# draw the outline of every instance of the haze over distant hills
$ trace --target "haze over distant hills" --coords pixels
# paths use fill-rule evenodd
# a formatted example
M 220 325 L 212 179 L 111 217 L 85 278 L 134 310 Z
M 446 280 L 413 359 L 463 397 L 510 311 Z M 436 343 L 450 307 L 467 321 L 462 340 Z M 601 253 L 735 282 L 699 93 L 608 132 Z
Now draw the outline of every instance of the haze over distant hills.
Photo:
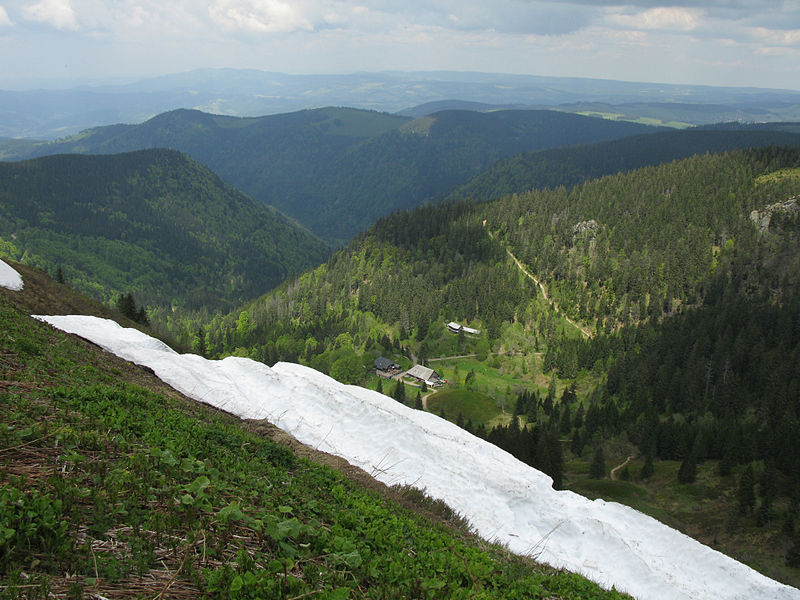
M 258 116 L 326 106 L 345 106 L 391 112 L 414 110 L 417 105 L 455 99 L 492 106 L 543 108 L 561 105 L 569 112 L 597 111 L 582 103 L 604 103 L 603 114 L 631 113 L 663 121 L 672 121 L 673 103 L 702 105 L 682 114 L 683 121 L 696 124 L 726 120 L 769 121 L 800 119 L 800 91 L 751 88 L 734 88 L 625 82 L 608 80 L 465 72 L 387 72 L 332 75 L 297 75 L 241 69 L 204 69 L 142 80 L 127 84 L 84 86 L 68 89 L 0 90 L 0 136 L 49 139 L 74 133 L 89 127 L 123 122 L 138 123 L 159 113 L 178 108 L 192 108 L 212 113 L 236 116 Z M 620 109 L 615 105 L 637 105 Z

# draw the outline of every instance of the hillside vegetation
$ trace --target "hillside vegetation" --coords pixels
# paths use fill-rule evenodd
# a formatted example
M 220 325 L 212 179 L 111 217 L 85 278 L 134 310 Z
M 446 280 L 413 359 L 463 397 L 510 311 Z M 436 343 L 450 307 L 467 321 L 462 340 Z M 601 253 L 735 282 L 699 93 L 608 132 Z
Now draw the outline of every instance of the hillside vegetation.
M 717 153 L 739 149 L 772 146 L 797 145 L 800 141 L 800 125 L 785 123 L 749 128 L 733 124 L 722 124 L 712 128 L 695 128 L 682 131 L 667 131 L 627 137 L 619 140 L 566 148 L 560 148 L 517 154 L 501 160 L 480 174 L 442 195 L 442 199 L 449 200 L 470 197 L 480 200 L 493 200 L 511 194 L 528 192 L 533 189 L 569 187 L 604 176 L 656 165 L 705 153 Z
M 572 574 L 552 571 L 482 542 L 453 525 L 460 520 L 446 508 L 409 489 L 392 491 L 374 484 L 365 488 L 366 475 L 297 445 L 298 452 L 334 463 L 342 472 L 311 462 L 265 436 L 269 424 L 244 422 L 180 396 L 140 369 L 28 317 L 29 310 L 42 308 L 41 296 L 30 306 L 32 288 L 19 292 L 0 291 L 0 505 L 0 594 L 5 598 L 89 597 L 240 598 L 518 598 L 523 597 L 622 598 Z M 71 292 L 38 276 L 33 290 L 49 288 L 44 297 L 73 296 Z
M 269 290 L 291 276 L 326 259 L 326 244 L 274 209 L 268 208 L 230 187 L 202 165 L 175 151 L 148 150 L 109 156 L 60 155 L 15 163 L 0 163 L 0 252 L 5 256 L 61 274 L 69 284 L 106 302 L 124 293 L 133 293 L 140 302 L 151 306 L 226 309 Z
M 413 207 L 486 169 L 498 159 L 523 151 L 610 140 L 654 130 L 645 126 L 548 111 L 501 111 L 489 113 L 445 111 L 419 121 L 377 112 L 342 108 L 326 108 L 255 118 L 233 118 L 186 110 L 167 112 L 138 125 L 117 125 L 92 129 L 67 139 L 37 145 L 31 154 L 16 155 L 20 158 L 57 153 L 119 153 L 143 148 L 166 147 L 181 150 L 213 170 L 228 183 L 295 218 L 319 236 L 329 241 L 344 242 L 380 218 L 398 209 Z
M 799 542 L 794 514 L 800 501 L 798 367 L 800 338 L 798 216 L 800 148 L 771 148 L 696 157 L 604 178 L 574 187 L 518 194 L 488 203 L 458 202 L 401 212 L 382 220 L 322 265 L 228 316 L 208 322 L 171 320 L 172 331 L 199 352 L 215 355 L 234 353 L 272 362 L 278 360 L 301 361 L 345 381 L 373 386 L 417 406 L 416 389 L 377 379 L 369 372 L 373 359 L 382 354 L 406 366 L 424 360 L 447 378 L 451 389 L 470 391 L 470 410 L 460 416 L 463 425 L 551 475 L 557 484 L 628 502 L 782 580 L 797 583 Z M 628 458 L 627 482 L 591 483 Z M 444 325 L 453 320 L 481 329 L 480 335 L 452 335 Z M 457 421 L 460 413 L 448 404 L 447 417 Z M 660 488 L 650 488 L 649 477 L 655 471 Z

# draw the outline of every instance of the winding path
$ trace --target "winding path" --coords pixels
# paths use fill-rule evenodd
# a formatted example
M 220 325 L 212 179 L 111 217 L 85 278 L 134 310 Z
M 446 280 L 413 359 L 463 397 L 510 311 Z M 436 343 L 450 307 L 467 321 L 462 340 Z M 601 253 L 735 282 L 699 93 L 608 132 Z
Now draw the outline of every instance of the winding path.
M 524 266 L 521 262 L 511 251 L 508 247 L 505 247 L 506 252 L 512 259 L 520 270 L 540 288 L 544 298 L 556 311 L 562 318 L 579 330 L 584 337 L 589 338 L 594 337 L 594 333 L 589 329 L 579 324 L 566 315 L 566 314 L 554 300 L 548 296 L 546 288 L 543 283 Z M 493 233 L 487 229 L 487 232 L 490 238 L 494 239 Z
M 634 458 L 632 455 L 627 457 L 625 461 L 619 465 L 613 468 L 610 473 L 610 477 L 612 480 L 616 480 L 618 471 L 622 469 L 628 465 Z

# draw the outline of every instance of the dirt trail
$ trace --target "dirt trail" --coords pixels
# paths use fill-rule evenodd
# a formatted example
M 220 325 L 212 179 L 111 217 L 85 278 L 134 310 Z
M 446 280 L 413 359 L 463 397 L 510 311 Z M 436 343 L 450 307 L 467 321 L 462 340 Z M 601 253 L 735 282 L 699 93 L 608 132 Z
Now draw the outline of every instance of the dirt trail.
M 616 480 L 618 471 L 619 471 L 628 465 L 634 458 L 632 455 L 627 457 L 625 461 L 619 465 L 613 468 L 610 473 L 610 477 L 612 480 Z
M 579 330 L 583 336 L 589 338 L 594 337 L 594 333 L 589 329 L 579 324 L 566 315 L 566 314 L 554 300 L 548 296 L 546 288 L 542 282 L 526 268 L 516 256 L 512 253 L 510 249 L 506 247 L 505 249 L 507 253 L 512 259 L 520 270 L 540 288 L 544 298 L 559 314 L 563 318 L 569 323 Z M 493 233 L 487 230 L 487 232 L 492 239 L 494 239 Z

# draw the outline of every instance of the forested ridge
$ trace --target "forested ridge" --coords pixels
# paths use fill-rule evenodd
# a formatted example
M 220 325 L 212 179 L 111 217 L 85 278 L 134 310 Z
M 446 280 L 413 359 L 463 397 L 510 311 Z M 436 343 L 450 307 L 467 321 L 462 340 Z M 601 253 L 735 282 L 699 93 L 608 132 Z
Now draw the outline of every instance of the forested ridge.
M 764 125 L 760 127 L 747 127 L 733 122 L 715 126 L 693 128 L 685 130 L 656 132 L 643 135 L 634 135 L 613 141 L 520 153 L 500 160 L 485 171 L 442 195 L 441 199 L 448 200 L 469 197 L 484 200 L 490 200 L 535 189 L 569 187 L 604 176 L 656 165 L 705 153 L 715 153 L 756 147 L 794 145 L 800 143 L 800 126 L 789 123 Z
M 325 108 L 254 118 L 232 118 L 183 109 L 162 114 L 138 125 L 118 125 L 95 128 L 69 138 L 35 146 L 5 145 L 5 152 L 20 150 L 19 158 L 57 153 L 120 153 L 144 148 L 167 147 L 183 151 L 253 198 L 277 208 L 295 218 L 323 239 L 343 244 L 382 217 L 398 209 L 414 207 L 481 172 L 500 158 L 523 151 L 615 139 L 657 130 L 647 126 L 548 111 L 502 111 L 486 113 L 467 111 L 446 111 L 414 121 L 396 115 L 345 108 Z
M 797 194 L 797 173 L 789 170 L 781 177 L 761 177 L 787 166 L 796 167 L 800 154 L 795 146 L 706 155 L 640 170 L 632 175 L 616 174 L 571 188 L 531 192 L 510 197 L 486 210 L 487 225 L 539 277 L 547 282 L 551 293 L 570 316 L 596 324 L 598 330 L 613 330 L 622 325 L 673 314 L 679 305 L 701 305 L 717 265 L 740 246 L 746 253 L 760 251 L 759 230 L 749 218 L 752 211 L 790 198 Z
M 275 286 L 287 278 L 327 258 L 326 244 L 274 209 L 267 208 L 229 186 L 203 166 L 174 150 L 148 150 L 109 156 L 59 155 L 15 163 L 0 163 L 0 238 L 4 255 L 59 274 L 74 287 L 107 301 L 123 293 L 133 293 L 141 304 L 166 307 L 228 309 Z
M 377 223 L 325 263 L 228 316 L 208 322 L 171 320 L 171 329 L 197 350 L 211 355 L 244 354 L 270 363 L 279 360 L 301 361 L 351 383 L 367 382 L 421 407 L 413 392 L 367 375 L 373 358 L 384 355 L 421 361 L 464 354 L 472 356 L 470 373 L 448 366 L 446 373 L 455 388 L 491 396 L 514 412 L 503 422 L 473 423 L 459 416 L 459 423 L 552 475 L 556 484 L 594 490 L 580 470 L 591 461 L 594 478 L 608 473 L 602 452 L 632 454 L 637 485 L 646 485 L 654 464 L 659 482 L 672 472 L 672 485 L 689 485 L 702 472 L 701 488 L 722 502 L 711 520 L 696 525 L 711 544 L 737 556 L 737 544 L 752 544 L 761 567 L 780 579 L 797 580 L 782 564 L 798 567 L 795 512 L 800 500 L 800 421 L 800 349 L 798 213 L 792 206 L 800 190 L 800 147 L 741 150 L 719 155 L 703 155 L 565 188 L 528 192 L 485 203 L 465 201 L 401 211 Z M 596 333 L 585 340 L 544 301 L 537 287 L 507 256 L 508 248 L 540 279 L 561 308 Z M 481 329 L 481 335 L 468 338 L 448 334 L 444 325 L 452 319 Z M 688 513 L 657 513 L 679 528 L 693 522 Z

